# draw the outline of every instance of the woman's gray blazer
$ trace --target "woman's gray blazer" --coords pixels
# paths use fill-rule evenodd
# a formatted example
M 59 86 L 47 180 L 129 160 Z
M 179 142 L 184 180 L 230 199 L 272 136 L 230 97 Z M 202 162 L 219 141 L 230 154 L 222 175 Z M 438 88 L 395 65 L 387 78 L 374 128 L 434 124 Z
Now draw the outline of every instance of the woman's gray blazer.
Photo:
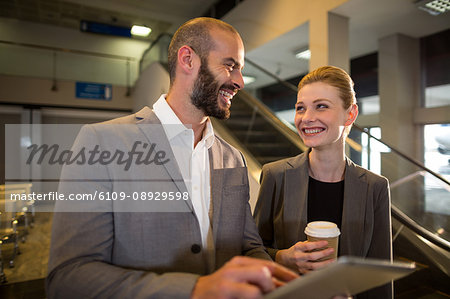
M 304 229 L 307 223 L 307 205 L 309 174 L 308 169 L 308 153 L 304 153 L 297 156 L 266 164 L 262 170 L 260 191 L 254 214 L 258 229 L 264 244 L 273 259 L 279 249 L 289 248 L 297 242 L 306 240 Z M 392 260 L 392 242 L 389 186 L 386 178 L 373 173 L 353 163 L 350 159 L 346 158 L 343 211 L 340 241 L 340 256 L 346 255 L 375 258 Z M 365 293 L 366 296 L 358 296 L 358 298 L 392 298 L 392 288 L 390 284 Z

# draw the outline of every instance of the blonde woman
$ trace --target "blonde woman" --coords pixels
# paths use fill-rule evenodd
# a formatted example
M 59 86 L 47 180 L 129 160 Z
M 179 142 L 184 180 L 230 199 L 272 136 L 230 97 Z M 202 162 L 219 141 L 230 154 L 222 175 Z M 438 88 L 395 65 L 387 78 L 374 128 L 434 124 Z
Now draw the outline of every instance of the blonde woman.
M 254 215 L 262 240 L 272 258 L 276 261 L 303 274 L 331 263 L 333 259 L 316 261 L 333 253 L 333 249 L 321 249 L 327 245 L 326 241 L 316 242 L 305 242 L 306 238 L 304 228 L 308 222 L 321 220 L 335 222 L 341 230 L 338 255 L 346 255 L 386 259 L 392 259 L 392 247 L 389 187 L 387 179 L 360 167 L 352 162 L 345 154 L 345 140 L 358 114 L 352 79 L 345 71 L 337 67 L 325 66 L 317 69 L 305 76 L 299 84 L 295 120 L 295 125 L 301 138 L 309 150 L 295 157 L 289 158 L 264 165 L 262 172 L 260 192 Z M 392 285 L 389 284 L 358 295 L 358 298 L 392 298 Z

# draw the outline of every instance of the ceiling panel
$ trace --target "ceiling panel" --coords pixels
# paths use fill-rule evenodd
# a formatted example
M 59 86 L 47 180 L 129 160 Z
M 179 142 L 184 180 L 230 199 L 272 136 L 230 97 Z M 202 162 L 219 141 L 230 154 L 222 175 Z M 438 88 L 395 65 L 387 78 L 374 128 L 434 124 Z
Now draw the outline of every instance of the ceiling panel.
M 182 0 L 150 0 L 146 1 L 138 0 L 92 0 L 88 2 L 84 0 L 0 0 L 0 16 L 5 17 L 72 28 L 78 30 L 81 20 L 95 21 L 108 24 L 127 27 L 133 24 L 139 24 L 148 26 L 152 28 L 151 40 L 157 37 L 159 34 L 179 25 L 186 20 L 199 15 L 208 9 L 216 1 L 212 0 L 192 0 L 188 1 Z

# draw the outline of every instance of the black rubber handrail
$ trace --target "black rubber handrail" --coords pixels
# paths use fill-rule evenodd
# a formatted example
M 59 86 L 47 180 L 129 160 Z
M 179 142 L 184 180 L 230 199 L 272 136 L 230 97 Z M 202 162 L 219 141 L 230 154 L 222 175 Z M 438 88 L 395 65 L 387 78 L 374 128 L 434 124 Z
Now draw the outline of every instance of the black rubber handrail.
M 368 128 L 362 128 L 355 124 L 353 126 L 358 130 L 362 132 L 367 134 L 369 137 L 374 139 L 386 146 L 388 147 L 394 152 L 403 158 L 407 160 L 420 168 L 421 168 L 434 176 L 443 182 L 448 185 L 450 185 L 450 182 L 444 178 L 444 177 L 430 169 L 418 161 L 410 157 L 386 142 L 370 134 Z
M 391 207 L 391 211 L 394 218 L 402 224 L 404 225 L 414 232 L 441 248 L 447 251 L 450 251 L 450 242 L 439 236 L 432 233 L 416 222 L 404 213 L 399 208 L 392 204 Z
M 291 127 L 275 115 L 272 110 L 263 103 L 248 93 L 244 90 L 239 92 L 239 97 L 243 100 L 251 107 L 256 108 L 259 113 L 278 131 L 283 135 L 293 144 L 303 152 L 307 150 L 307 147 L 299 137 L 297 132 L 293 126 Z

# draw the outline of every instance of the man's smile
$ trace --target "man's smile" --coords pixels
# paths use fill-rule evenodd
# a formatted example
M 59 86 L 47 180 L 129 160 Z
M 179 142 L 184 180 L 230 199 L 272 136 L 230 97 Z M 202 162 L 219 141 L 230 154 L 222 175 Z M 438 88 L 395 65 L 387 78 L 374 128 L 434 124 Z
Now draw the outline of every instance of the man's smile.
M 224 102 L 227 106 L 231 105 L 231 101 L 233 97 L 236 93 L 235 92 L 231 92 L 227 90 L 221 89 L 220 88 L 219 92 Z

